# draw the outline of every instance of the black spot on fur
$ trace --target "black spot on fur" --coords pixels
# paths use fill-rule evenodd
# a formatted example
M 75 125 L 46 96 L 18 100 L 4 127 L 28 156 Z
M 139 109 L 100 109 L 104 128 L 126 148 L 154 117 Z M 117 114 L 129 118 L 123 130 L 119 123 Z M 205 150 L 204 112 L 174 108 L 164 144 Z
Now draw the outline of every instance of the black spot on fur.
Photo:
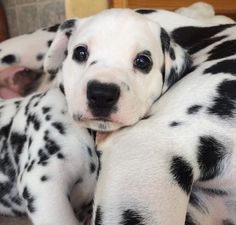
M 199 224 L 195 222 L 189 213 L 188 211 L 186 215 L 185 225 L 197 225 Z
M 48 177 L 45 175 L 44 175 L 39 179 L 43 182 L 44 182 L 48 180 Z
M 145 225 L 144 220 L 144 219 L 140 214 L 140 213 L 135 210 L 129 209 L 124 211 L 123 210 L 122 216 L 122 220 L 120 224 L 125 225 Z
M 212 106 L 208 108 L 208 112 L 211 114 L 217 115 L 218 116 L 222 118 L 222 119 L 233 118 L 235 113 L 236 105 L 236 80 L 224 80 L 218 85 L 217 90 L 218 94 L 213 100 L 213 104 Z
M 156 12 L 157 12 L 157 10 L 151 9 L 140 9 L 136 10 L 137 13 L 144 14 L 150 14 Z
M 101 208 L 102 207 L 98 206 L 96 211 L 95 224 L 96 225 L 102 225 L 102 220 L 103 214 L 101 210 Z
M 19 161 L 19 157 L 22 152 L 24 144 L 25 144 L 26 140 L 26 135 L 15 132 L 12 132 L 10 138 L 10 142 L 13 149 L 14 154 L 14 158 L 17 165 Z
M 201 42 L 206 39 L 209 39 L 215 35 L 223 31 L 228 28 L 235 26 L 234 24 L 228 24 L 226 25 L 222 25 L 207 27 L 195 27 L 191 26 L 185 27 L 181 27 L 174 30 L 171 34 L 175 42 L 182 46 L 183 48 L 188 49 L 195 45 L 197 43 Z
M 164 28 L 161 28 L 160 39 L 161 37 L 161 44 L 163 53 L 167 51 L 168 52 L 170 48 L 170 37 L 167 32 Z
M 27 207 L 30 213 L 31 211 L 31 213 L 35 212 L 35 209 L 33 205 L 34 203 L 34 199 L 30 192 L 29 191 L 27 187 L 24 187 L 23 191 L 22 196 L 27 202 Z
M 203 136 L 199 138 L 199 144 L 198 148 L 199 150 L 197 158 L 200 170 L 200 180 L 202 181 L 206 181 L 214 178 L 220 174 L 221 170 L 220 171 L 221 166 L 220 166 L 222 161 L 224 160 L 226 155 L 226 151 L 225 146 L 213 137 L 211 136 Z
M 65 35 L 67 36 L 68 40 L 72 34 L 72 31 L 70 30 L 66 32 L 65 31 Z
M 60 122 L 53 122 L 52 125 L 56 130 L 58 130 L 59 133 L 63 135 L 65 134 L 65 129 L 64 125 Z
M 62 95 L 65 95 L 64 86 L 64 85 L 60 83 L 59 87 L 60 91 L 64 94 Z
M 6 200 L 4 199 L 0 199 L 0 204 L 7 208 L 11 208 L 11 204 Z
M 181 125 L 181 122 L 174 121 L 170 123 L 169 126 L 171 127 L 175 127 Z
M 46 115 L 45 119 L 48 121 L 52 120 L 51 119 L 51 116 L 50 115 Z
M 187 114 L 197 114 L 195 113 L 199 112 L 199 110 L 203 107 L 200 105 L 194 105 L 190 107 L 187 109 Z
M 41 164 L 49 159 L 49 155 L 46 153 L 45 153 L 43 149 L 40 149 L 38 152 L 39 160 L 38 164 Z
M 210 73 L 213 74 L 225 73 L 229 73 L 233 75 L 236 75 L 236 59 L 229 59 L 225 60 L 215 63 L 210 67 L 206 69 L 205 68 L 204 74 Z
M 90 172 L 93 173 L 94 173 L 96 169 L 96 165 L 94 163 L 90 163 Z
M 27 172 L 30 172 L 32 169 L 34 165 L 35 161 L 36 160 L 32 160 L 32 161 L 28 167 L 27 170 Z
M 173 48 L 171 46 L 170 51 L 169 55 L 170 53 L 170 58 L 173 60 L 177 59 L 176 58 L 176 56 Z
M 43 114 L 47 114 L 51 109 L 51 107 L 43 107 L 42 110 Z
M 2 64 L 3 63 L 8 64 L 13 64 L 17 62 L 16 56 L 12 54 L 10 54 L 5 56 L 1 59 Z
M 63 154 L 62 153 L 58 153 L 57 156 L 58 159 L 64 159 L 65 158 Z
M 61 30 L 70 29 L 68 28 L 73 28 L 75 25 L 76 20 L 74 19 L 68 19 L 70 20 L 66 20 L 60 27 Z
M 47 42 L 47 46 L 50 47 L 53 41 L 54 40 L 48 40 Z
M 188 194 L 190 193 L 192 187 L 193 179 L 193 171 L 191 165 L 185 160 L 182 157 L 178 156 L 174 156 L 171 161 L 170 170 L 170 171 L 173 176 L 175 180 L 183 190 L 184 191 Z
M 207 47 L 210 46 L 210 45 L 222 40 L 223 39 L 227 37 L 228 36 L 219 36 L 217 37 L 213 37 L 209 39 L 205 39 L 201 41 L 200 42 L 195 44 L 194 46 L 190 48 L 188 52 L 189 54 L 193 54 L 201 50 L 202 50 Z
M 98 179 L 100 171 L 101 171 L 101 160 L 102 152 L 98 150 L 96 150 L 96 152 L 98 159 L 98 164 L 97 175 L 97 179 Z
M 87 150 L 88 154 L 92 157 L 93 156 L 92 149 L 88 146 L 87 145 Z
M 33 124 L 34 129 L 37 131 L 40 129 L 41 124 L 37 116 L 35 115 L 37 114 L 31 114 L 29 115 L 28 115 L 26 123 L 27 123 L 27 126 L 29 126 L 29 124 Z
M 36 58 L 37 61 L 41 61 L 44 57 L 44 54 L 41 54 L 41 53 L 37 55 Z
M 213 60 L 220 59 L 234 55 L 235 55 L 236 49 L 236 40 L 228 40 L 230 41 L 226 41 L 214 47 L 209 53 L 208 61 L 209 60 Z
M 56 24 L 56 25 L 51 26 L 47 28 L 44 29 L 47 30 L 49 32 L 57 32 L 58 28 L 59 28 L 60 24 Z
M 52 81 L 55 77 L 55 76 L 57 73 L 59 69 L 60 68 L 54 68 L 56 69 L 51 69 L 47 71 L 51 76 L 50 76 L 49 80 Z M 52 77 L 53 75 L 53 79 Z

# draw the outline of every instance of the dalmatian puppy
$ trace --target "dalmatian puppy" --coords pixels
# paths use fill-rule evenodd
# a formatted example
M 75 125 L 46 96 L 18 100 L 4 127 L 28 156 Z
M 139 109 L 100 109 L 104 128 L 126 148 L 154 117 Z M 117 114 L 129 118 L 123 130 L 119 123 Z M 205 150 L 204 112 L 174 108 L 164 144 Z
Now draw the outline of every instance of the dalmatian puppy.
M 35 225 L 75 225 L 87 223 L 97 177 L 98 160 L 94 147 L 93 139 L 88 133 L 87 129 L 81 127 L 79 122 L 84 121 L 83 127 L 99 127 L 103 130 L 109 130 L 124 126 L 111 121 L 94 121 L 94 125 L 89 126 L 84 118 L 89 115 L 94 116 L 99 120 L 112 112 L 122 110 L 116 119 L 117 121 L 125 118 L 124 124 L 128 125 L 143 116 L 146 110 L 160 94 L 160 84 L 163 79 L 168 79 L 169 69 L 162 67 L 163 58 L 161 40 L 166 34 L 156 23 L 130 10 L 111 10 L 102 13 L 94 17 L 80 20 L 69 20 L 61 25 L 51 46 L 46 56 L 44 66 L 49 75 L 56 77 L 58 88 L 52 89 L 46 92 L 30 96 L 26 98 L 1 102 L 1 127 L 2 161 L 1 165 L 2 180 L 2 195 L 0 199 L 0 213 L 10 215 L 21 215 L 27 213 Z M 179 66 L 173 61 L 179 76 L 183 75 L 190 62 L 189 56 L 177 45 L 173 47 L 180 57 Z M 117 31 L 117 26 L 129 19 L 124 29 L 113 43 L 107 42 L 107 35 Z M 144 84 L 151 85 L 153 79 L 157 81 L 144 99 L 139 93 L 138 88 L 146 92 Z M 125 48 L 120 48 L 123 44 L 123 34 L 132 28 L 133 32 L 127 39 Z M 126 118 L 125 107 L 133 114 L 134 118 L 130 123 L 131 115 Z M 141 112 L 136 113 L 138 108 L 132 109 L 137 104 L 144 105 Z M 81 94 L 89 100 L 88 107 L 84 101 L 78 98 Z M 111 25 L 101 33 L 99 27 L 106 27 L 108 20 Z M 124 94 L 121 105 L 116 106 L 117 100 Z M 145 81 L 146 77 L 152 69 L 152 76 Z M 130 109 L 126 97 L 130 102 L 135 101 Z M 161 70 L 166 70 L 166 77 L 162 76 Z M 113 76 L 108 75 L 114 71 L 115 78 L 112 84 Z M 88 54 L 88 50 L 94 54 L 92 59 Z M 78 216 L 78 222 L 74 215 L 73 208 Z M 171 63 L 170 57 L 166 54 L 166 59 Z M 96 43 L 88 49 L 88 44 Z M 134 48 L 133 54 L 127 53 Z M 83 113 L 83 119 L 78 116 Z M 140 99 L 136 100 L 137 93 Z M 156 50 L 152 54 L 151 49 Z M 127 60 L 134 63 L 129 64 Z M 109 103 L 108 107 L 103 105 Z M 131 80 L 126 79 L 126 75 Z
M 152 106 L 145 117 L 133 126 L 127 127 L 107 135 L 103 135 L 98 144 L 98 148 L 101 154 L 100 173 L 95 195 L 95 211 L 92 224 L 106 225 L 127 224 L 146 225 L 231 225 L 236 224 L 236 172 L 235 156 L 236 150 L 235 138 L 236 128 L 236 113 L 235 109 L 236 99 L 236 41 L 235 36 L 236 28 L 235 24 L 212 27 L 183 26 L 183 20 L 180 24 L 176 19 L 172 25 L 161 24 L 171 32 L 161 40 L 164 46 L 163 53 L 172 55 L 171 59 L 177 62 L 179 56 L 171 49 L 172 41 L 177 42 L 191 54 L 193 61 L 193 65 L 190 71 L 180 80 L 173 71 L 171 82 L 172 86 L 165 92 L 167 79 L 162 84 L 162 89 L 164 93 Z M 159 11 L 151 10 L 142 10 L 141 13 L 157 22 L 164 17 Z M 163 60 L 164 66 L 171 66 Z
M 1 133 L 0 140 L 1 151 L 0 158 L 0 213 L 6 215 L 19 216 L 27 214 L 35 225 L 74 225 L 85 224 L 89 219 L 91 212 L 92 201 L 97 174 L 98 162 L 95 150 L 93 138 L 86 129 L 80 127 L 76 124 L 68 113 L 66 100 L 59 89 L 54 88 L 44 93 L 35 94 L 25 98 L 14 99 L 0 102 L 0 108 Z

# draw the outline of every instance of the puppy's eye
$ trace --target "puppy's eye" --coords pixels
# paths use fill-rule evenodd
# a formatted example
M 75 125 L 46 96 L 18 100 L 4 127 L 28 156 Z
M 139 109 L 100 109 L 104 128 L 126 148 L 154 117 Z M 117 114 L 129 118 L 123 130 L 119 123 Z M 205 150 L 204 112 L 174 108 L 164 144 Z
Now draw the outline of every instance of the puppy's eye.
M 143 52 L 138 54 L 134 60 L 133 64 L 134 68 L 138 69 L 139 70 L 144 73 L 149 73 L 152 68 L 153 63 L 151 57 L 151 53 L 149 51 L 145 51 Z
M 86 45 L 83 45 L 79 46 L 74 49 L 73 56 L 72 58 L 76 61 L 80 63 L 86 62 L 89 56 L 89 54 L 88 49 Z

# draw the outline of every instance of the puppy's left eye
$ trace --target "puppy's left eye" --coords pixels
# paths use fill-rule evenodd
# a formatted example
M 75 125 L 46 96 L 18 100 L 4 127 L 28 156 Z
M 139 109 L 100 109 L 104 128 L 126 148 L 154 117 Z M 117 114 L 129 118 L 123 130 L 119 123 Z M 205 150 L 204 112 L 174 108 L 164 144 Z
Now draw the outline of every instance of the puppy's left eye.
M 134 60 L 133 64 L 134 68 L 138 69 L 139 70 L 144 73 L 149 73 L 152 68 L 153 64 L 151 56 L 151 53 L 149 51 L 145 51 L 143 52 L 138 54 Z
M 81 63 L 86 62 L 88 58 L 89 54 L 88 49 L 86 45 L 81 45 L 79 46 L 74 49 L 73 56 L 72 58 L 78 62 Z

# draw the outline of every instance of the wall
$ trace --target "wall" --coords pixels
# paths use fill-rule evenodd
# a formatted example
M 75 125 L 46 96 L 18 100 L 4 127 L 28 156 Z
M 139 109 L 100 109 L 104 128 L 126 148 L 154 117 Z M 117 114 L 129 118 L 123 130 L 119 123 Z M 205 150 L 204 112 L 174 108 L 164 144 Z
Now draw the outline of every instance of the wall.
M 49 26 L 54 24 L 59 23 L 64 20 L 65 16 L 64 0 L 3 0 L 2 2 L 5 8 L 7 17 L 10 34 L 11 37 L 26 33 L 31 32 L 37 29 L 45 26 Z

